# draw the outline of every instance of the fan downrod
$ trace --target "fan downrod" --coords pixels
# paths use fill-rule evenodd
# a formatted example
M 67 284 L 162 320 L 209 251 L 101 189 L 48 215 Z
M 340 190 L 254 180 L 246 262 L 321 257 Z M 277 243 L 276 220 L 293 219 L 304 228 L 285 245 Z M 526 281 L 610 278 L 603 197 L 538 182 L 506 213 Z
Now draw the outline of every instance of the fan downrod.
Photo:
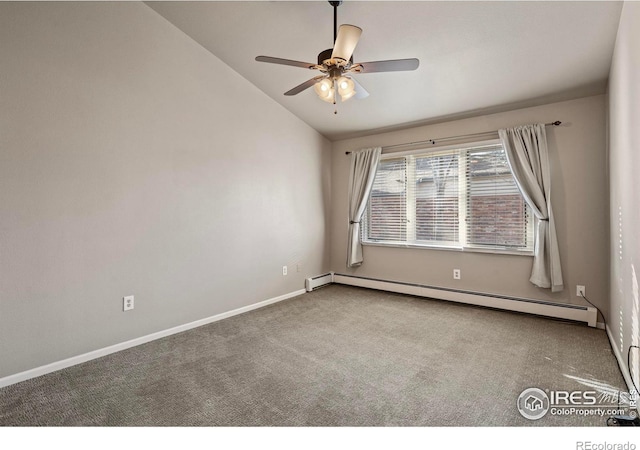
M 337 11 L 338 7 L 344 2 L 342 0 L 338 1 L 329 0 L 328 2 L 334 9 L 334 24 L 333 43 L 335 44 L 337 37 Z M 325 50 L 318 54 L 317 61 L 318 65 L 323 65 L 327 61 L 331 60 L 332 53 L 334 48 L 330 48 Z M 353 63 L 353 55 L 350 59 L 349 63 Z
M 329 0 L 330 5 L 333 7 L 334 11 L 334 33 L 333 37 L 334 41 L 334 43 L 337 37 L 337 12 L 338 6 L 339 6 L 344 2 L 342 1 L 335 1 Z

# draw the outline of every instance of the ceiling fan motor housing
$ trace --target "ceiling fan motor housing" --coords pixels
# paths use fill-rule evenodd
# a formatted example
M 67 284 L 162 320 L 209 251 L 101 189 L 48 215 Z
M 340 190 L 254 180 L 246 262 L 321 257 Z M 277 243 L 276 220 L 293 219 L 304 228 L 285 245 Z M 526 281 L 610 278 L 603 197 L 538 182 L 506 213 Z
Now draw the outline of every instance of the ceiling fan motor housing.
M 340 59 L 332 61 L 332 57 L 333 49 L 327 49 L 318 54 L 318 65 L 323 65 L 326 63 L 327 66 L 335 65 L 339 62 L 344 61 Z M 348 63 L 353 65 L 353 57 L 352 55 Z M 346 65 L 345 63 L 340 65 Z
M 327 49 L 318 54 L 318 65 L 323 65 L 323 64 L 325 60 L 330 60 L 332 55 L 333 49 Z

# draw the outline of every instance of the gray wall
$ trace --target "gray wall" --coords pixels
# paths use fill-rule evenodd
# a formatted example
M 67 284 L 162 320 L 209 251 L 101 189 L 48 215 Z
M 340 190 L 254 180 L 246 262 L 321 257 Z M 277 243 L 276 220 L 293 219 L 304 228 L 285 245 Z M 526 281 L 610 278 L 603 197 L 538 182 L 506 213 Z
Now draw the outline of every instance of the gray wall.
M 575 296 L 576 284 L 586 285 L 586 296 L 601 309 L 606 310 L 608 290 L 608 222 L 606 169 L 605 96 L 600 95 L 575 100 L 398 131 L 334 142 L 332 165 L 332 268 L 335 272 L 398 281 L 568 303 L 584 304 L 584 300 Z M 563 292 L 551 294 L 550 290 L 537 288 L 529 282 L 532 257 L 426 249 L 414 249 L 365 246 L 363 266 L 355 269 L 346 269 L 347 193 L 349 158 L 344 151 L 379 145 L 383 146 L 441 137 L 456 136 L 536 122 L 550 122 L 556 120 L 564 122 L 560 127 L 547 127 L 547 132 L 552 172 L 552 200 L 556 221 L 565 287 Z M 453 280 L 452 271 L 455 267 L 462 270 L 462 280 Z
M 640 345 L 640 295 L 639 291 L 640 263 L 640 190 L 638 186 L 638 175 L 640 171 L 640 76 L 639 56 L 640 52 L 640 2 L 624 2 L 609 81 L 609 105 L 610 213 L 611 246 L 610 250 L 611 288 L 610 293 L 611 311 L 607 322 L 616 348 L 626 365 L 628 345 Z M 631 368 L 636 385 L 640 385 L 640 351 L 636 349 L 632 354 Z
M 304 277 L 329 270 L 328 225 L 330 197 L 330 143 L 142 3 L 0 3 L 0 378 L 15 373 L 302 289 Z M 136 295 L 135 310 L 122 313 L 122 296 Z M 289 276 L 282 277 L 282 265 L 290 265 Z

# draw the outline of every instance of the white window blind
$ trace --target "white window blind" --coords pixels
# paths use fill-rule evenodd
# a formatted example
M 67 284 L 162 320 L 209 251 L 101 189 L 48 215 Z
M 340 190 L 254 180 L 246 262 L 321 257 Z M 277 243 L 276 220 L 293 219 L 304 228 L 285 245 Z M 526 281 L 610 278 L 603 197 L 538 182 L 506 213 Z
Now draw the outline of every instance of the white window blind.
M 415 213 L 416 233 L 415 240 L 420 241 L 453 244 L 457 243 L 459 239 L 459 188 L 458 184 L 459 160 L 457 152 L 447 152 L 424 156 L 415 157 Z
M 524 252 L 533 251 L 532 216 L 516 185 L 507 162 L 505 152 L 498 140 L 461 147 L 410 153 L 402 156 L 383 155 L 374 182 L 373 188 L 363 220 L 362 239 L 364 243 L 375 243 L 391 245 L 429 246 Z
M 381 160 L 378 167 L 371 194 L 365 215 L 365 226 L 367 238 L 373 241 L 396 242 L 406 242 L 407 218 L 406 204 L 407 198 L 407 185 L 406 162 L 405 158 L 389 159 Z
M 466 199 L 467 221 L 467 244 L 472 245 L 512 248 L 527 248 L 532 235 L 527 226 L 530 220 L 530 212 L 515 182 L 506 158 L 505 152 L 501 144 L 484 148 L 467 150 L 466 165 L 467 192 Z

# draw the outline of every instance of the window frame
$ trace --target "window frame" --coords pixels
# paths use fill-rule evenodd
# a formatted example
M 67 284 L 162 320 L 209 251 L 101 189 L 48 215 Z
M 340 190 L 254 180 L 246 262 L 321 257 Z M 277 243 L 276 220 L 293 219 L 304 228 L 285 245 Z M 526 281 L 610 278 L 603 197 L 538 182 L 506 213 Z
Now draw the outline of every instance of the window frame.
M 361 230 L 361 241 L 363 245 L 370 246 L 425 249 L 513 255 L 533 256 L 535 243 L 534 236 L 535 219 L 530 207 L 524 202 L 528 212 L 525 232 L 528 247 L 519 249 L 515 247 L 494 245 L 471 244 L 467 243 L 467 194 L 466 159 L 468 150 L 485 146 L 503 145 L 500 139 L 487 140 L 427 148 L 420 148 L 407 151 L 385 153 L 381 155 L 380 161 L 409 157 L 414 158 L 432 155 L 453 150 L 459 150 L 458 173 L 458 241 L 455 245 L 450 243 L 422 242 L 385 241 L 368 240 L 366 236 L 369 202 L 363 216 Z M 410 195 L 406 195 L 407 217 L 415 217 L 416 202 L 411 202 Z M 406 233 L 407 241 L 409 237 L 409 229 Z

